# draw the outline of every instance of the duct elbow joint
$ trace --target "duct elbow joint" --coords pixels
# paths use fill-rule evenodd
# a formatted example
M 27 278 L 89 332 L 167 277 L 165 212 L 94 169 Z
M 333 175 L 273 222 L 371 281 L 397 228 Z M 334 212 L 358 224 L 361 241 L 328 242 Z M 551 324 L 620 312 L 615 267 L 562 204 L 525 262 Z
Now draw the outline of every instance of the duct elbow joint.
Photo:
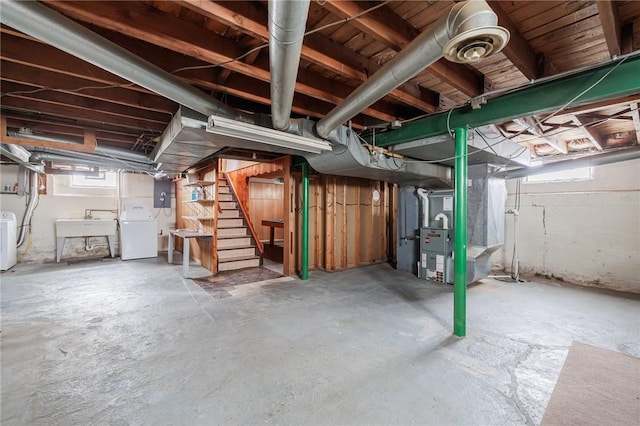
M 443 213 L 438 213 L 440 214 L 436 215 L 435 220 L 438 221 L 442 219 L 442 228 L 444 229 L 448 229 L 448 217 Z

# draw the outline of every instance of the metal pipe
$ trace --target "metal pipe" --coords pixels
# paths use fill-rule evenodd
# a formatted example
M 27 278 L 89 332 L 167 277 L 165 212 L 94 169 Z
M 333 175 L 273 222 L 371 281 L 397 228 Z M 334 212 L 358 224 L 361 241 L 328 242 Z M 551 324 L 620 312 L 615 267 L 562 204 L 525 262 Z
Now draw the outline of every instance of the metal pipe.
M 30 174 L 30 183 L 29 198 L 27 206 L 21 224 L 18 238 L 17 243 L 17 247 L 21 247 L 24 243 L 27 230 L 32 217 L 39 200 L 38 173 L 33 170 Z
M 96 146 L 95 151 L 91 153 L 76 151 L 70 151 L 62 149 L 39 147 L 34 149 L 41 152 L 48 152 L 62 155 L 75 156 L 79 158 L 94 159 L 101 155 L 113 159 L 118 159 L 146 164 L 155 164 L 152 160 L 142 153 L 114 148 L 106 146 Z M 46 141 L 51 141 L 69 144 L 76 144 L 76 141 L 60 138 L 50 137 L 46 137 L 35 135 L 31 135 L 13 131 L 7 131 L 8 136 L 18 137 L 29 140 Z
M 429 227 L 429 204 L 428 191 L 424 189 L 420 188 L 418 190 L 417 188 L 417 193 L 422 200 L 423 202 L 423 227 Z
M 295 92 L 295 86 L 309 7 L 309 0 L 270 0 L 268 4 L 269 48 L 271 83 L 270 89 L 271 99 L 272 122 L 275 129 L 285 131 L 289 129 L 292 105 Z
M 636 159 L 640 158 L 640 146 L 627 149 L 602 153 L 576 159 L 565 160 L 547 164 L 537 167 L 527 167 L 499 173 L 497 176 L 507 179 L 512 179 L 541 174 L 569 170 L 584 167 L 588 167 L 608 164 Z
M 69 155 L 45 152 L 36 152 L 31 155 L 30 161 L 33 162 L 52 161 L 64 164 L 81 164 L 91 166 L 99 166 L 140 172 L 155 173 L 157 170 L 150 165 L 123 160 L 121 163 L 120 161 L 97 157 L 92 158 L 88 156 L 86 157 L 77 157 Z
M 26 1 L 8 0 L 2 2 L 2 12 L 0 19 L 2 23 L 121 77 L 148 89 L 180 104 L 206 115 L 219 115 L 243 121 L 252 121 L 252 116 L 233 109 L 193 87 L 180 81 L 177 77 L 146 61 L 68 18 L 36 1 Z
M 457 3 L 451 7 L 449 13 L 419 35 L 371 77 L 351 93 L 341 104 L 337 106 L 316 124 L 316 132 L 321 138 L 328 139 L 332 131 L 364 109 L 435 62 L 450 50 L 449 43 L 453 39 L 471 31 L 479 31 L 473 39 L 481 39 L 486 36 L 480 33 L 480 29 L 488 28 L 495 31 L 498 20 L 495 14 L 484 0 Z M 463 42 L 468 46 L 472 44 L 465 35 Z M 486 56 L 498 52 L 502 47 L 497 47 Z M 469 62 L 476 61 L 476 57 L 467 57 Z M 508 41 L 508 31 L 501 29 L 506 32 Z
M 308 280 L 309 268 L 309 192 L 309 181 L 308 168 L 309 166 L 306 162 L 302 164 L 302 239 L 301 262 L 301 280 Z
M 467 149 L 467 127 L 455 128 L 455 186 L 454 229 L 455 234 L 454 259 L 454 334 L 459 337 L 464 337 L 466 334 L 466 311 L 467 263 Z

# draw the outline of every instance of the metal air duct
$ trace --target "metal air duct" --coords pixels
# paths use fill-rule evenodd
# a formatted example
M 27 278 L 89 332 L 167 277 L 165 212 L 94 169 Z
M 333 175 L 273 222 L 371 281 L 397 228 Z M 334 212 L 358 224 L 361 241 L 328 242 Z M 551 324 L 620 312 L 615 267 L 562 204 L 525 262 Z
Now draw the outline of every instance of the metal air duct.
M 498 18 L 484 0 L 475 0 L 454 4 L 448 14 L 422 33 L 370 78 L 355 90 L 339 105 L 316 124 L 316 134 L 327 140 L 333 130 L 385 95 L 393 89 L 404 83 L 443 56 L 452 61 L 463 63 L 474 63 L 501 51 L 508 41 L 510 36 L 508 30 L 497 26 Z
M 596 166 L 631 160 L 640 158 L 640 147 L 633 148 L 603 153 L 575 159 L 571 159 L 550 163 L 537 167 L 526 167 L 500 173 L 495 176 L 507 179 L 519 178 L 534 175 L 574 169 L 584 167 Z
M 150 173 L 155 173 L 158 171 L 151 165 L 127 161 L 118 161 L 118 159 L 111 159 L 95 156 L 92 158 L 88 155 L 85 157 L 77 157 L 69 155 L 66 153 L 62 154 L 47 152 L 34 152 L 31 156 L 30 161 L 34 163 L 39 163 L 45 161 L 51 161 L 62 164 L 78 164 L 90 166 L 97 166 L 130 171 Z
M 269 48 L 271 83 L 270 89 L 271 99 L 272 122 L 275 129 L 285 131 L 289 128 L 292 104 L 295 92 L 295 86 L 309 7 L 309 0 L 270 0 L 268 4 L 269 20 Z
M 91 153 L 76 151 L 70 151 L 62 149 L 39 147 L 33 149 L 34 151 L 47 152 L 73 157 L 95 160 L 105 157 L 110 160 L 121 160 L 145 164 L 154 164 L 154 162 L 142 153 L 103 146 L 96 146 L 95 151 Z M 68 144 L 73 144 L 76 142 L 65 139 L 46 136 L 47 137 L 22 133 L 11 130 L 7 132 L 8 136 L 18 137 L 22 139 L 38 141 L 51 141 Z
M 219 115 L 243 121 L 252 122 L 252 116 L 233 109 L 180 80 L 175 76 L 144 60 L 103 37 L 36 1 L 26 1 L 8 0 L 2 2 L 1 22 L 9 26 L 112 73 L 148 89 L 158 94 L 206 115 Z

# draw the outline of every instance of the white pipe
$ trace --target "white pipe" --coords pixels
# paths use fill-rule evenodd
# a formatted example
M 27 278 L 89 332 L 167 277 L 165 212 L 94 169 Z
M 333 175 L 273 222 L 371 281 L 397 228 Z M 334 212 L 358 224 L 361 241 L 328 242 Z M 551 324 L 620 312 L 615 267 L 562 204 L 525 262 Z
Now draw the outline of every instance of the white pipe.
M 424 189 L 418 187 L 417 192 L 418 196 L 422 199 L 423 203 L 423 227 L 429 227 L 429 204 L 428 191 Z
M 512 258 L 512 268 L 511 277 L 518 283 L 519 277 L 519 263 L 518 240 L 518 225 L 519 213 L 517 209 L 511 209 L 507 211 L 507 214 L 514 214 L 514 242 Z
M 441 219 L 443 220 L 443 224 L 442 228 L 444 229 L 448 229 L 448 217 L 443 213 L 438 213 L 440 214 L 436 215 L 435 220 L 438 221 Z
M 36 207 L 37 207 L 39 199 L 38 173 L 32 171 L 30 174 L 30 186 L 29 193 L 28 204 L 21 223 L 20 230 L 17 243 L 17 247 L 21 247 L 24 243 L 25 239 L 30 222 Z M 30 230 L 28 232 L 32 232 Z

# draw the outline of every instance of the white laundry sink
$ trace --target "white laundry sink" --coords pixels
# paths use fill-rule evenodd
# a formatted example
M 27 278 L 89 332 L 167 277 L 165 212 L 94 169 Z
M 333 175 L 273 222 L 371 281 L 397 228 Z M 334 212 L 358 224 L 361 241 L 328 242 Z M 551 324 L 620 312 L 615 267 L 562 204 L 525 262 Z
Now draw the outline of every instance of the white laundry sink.
M 59 219 L 55 221 L 56 233 L 56 237 L 85 237 L 98 236 L 115 235 L 117 222 L 113 219 Z

